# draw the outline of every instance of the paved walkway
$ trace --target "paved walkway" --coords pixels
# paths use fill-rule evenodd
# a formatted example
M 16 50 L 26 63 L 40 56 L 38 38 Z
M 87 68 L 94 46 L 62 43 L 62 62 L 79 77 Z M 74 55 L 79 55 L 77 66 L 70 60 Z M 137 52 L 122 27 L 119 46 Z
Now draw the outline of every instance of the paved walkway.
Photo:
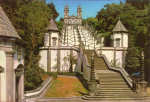
M 150 100 L 146 99 L 148 100 L 105 100 L 91 101 L 83 100 L 80 98 L 58 98 L 60 99 L 56 98 L 52 98 L 46 99 L 47 98 L 42 98 L 40 99 L 33 99 L 31 100 L 32 99 L 28 100 L 24 101 L 26 102 L 150 102 Z

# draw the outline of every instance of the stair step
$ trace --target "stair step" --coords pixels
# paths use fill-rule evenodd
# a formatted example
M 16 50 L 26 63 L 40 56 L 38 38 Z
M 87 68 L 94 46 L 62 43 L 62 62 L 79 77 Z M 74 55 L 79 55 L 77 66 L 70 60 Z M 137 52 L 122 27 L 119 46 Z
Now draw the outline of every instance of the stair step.
M 99 94 L 101 95 L 97 95 L 95 96 L 106 97 L 119 97 L 117 98 L 121 97 L 125 97 L 123 98 L 128 97 L 136 97 L 136 95 L 130 94 L 112 94 L 114 95 L 106 94 Z
M 143 100 L 143 98 L 139 97 L 130 97 L 132 96 L 126 97 L 110 97 L 96 96 L 86 96 L 82 97 L 83 99 L 88 100 Z
M 122 92 L 132 92 L 132 90 L 110 90 L 100 89 L 96 91 L 99 92 L 106 93 L 109 92 L 107 93 L 111 92 L 114 93 L 119 92 L 117 93 Z
M 108 82 L 104 82 L 100 81 L 101 86 L 102 85 L 106 85 L 109 84 L 114 85 L 119 84 L 117 85 L 122 84 L 120 85 L 125 84 L 127 84 L 123 81 L 112 82 L 106 81 Z
M 130 88 L 126 85 L 100 85 L 100 88 Z
M 126 83 L 122 81 L 123 82 L 110 82 L 112 83 L 108 82 L 104 82 L 106 83 L 101 82 L 100 85 L 125 85 Z
M 101 86 L 98 88 L 107 90 L 111 89 L 112 90 L 122 90 L 131 89 L 129 87 L 123 88 L 119 87 L 113 88 L 115 87 L 101 87 Z
M 106 69 L 105 73 L 100 73 L 100 70 L 99 73 L 96 73 L 101 76 L 101 75 L 104 76 L 120 76 L 120 74 L 115 72 L 116 73 L 109 72 L 111 73 L 107 72 L 107 71 Z
M 131 92 L 97 92 L 97 95 L 113 95 L 111 96 L 116 95 L 127 95 L 131 94 L 132 95 L 137 93 Z
M 110 78 L 101 78 L 99 77 L 100 82 L 102 80 L 103 80 L 115 81 L 116 80 L 123 80 L 124 82 L 124 79 L 122 78 L 112 78 L 114 77 Z

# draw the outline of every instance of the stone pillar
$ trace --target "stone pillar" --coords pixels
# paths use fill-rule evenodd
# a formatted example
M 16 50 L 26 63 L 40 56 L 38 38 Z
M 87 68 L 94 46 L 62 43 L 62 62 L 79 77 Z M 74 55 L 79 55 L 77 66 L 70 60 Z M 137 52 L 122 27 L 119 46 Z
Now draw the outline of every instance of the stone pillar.
M 9 51 L 7 52 L 6 53 L 6 86 L 7 84 L 6 88 L 7 92 L 6 93 L 7 101 L 5 102 L 15 102 L 15 96 L 14 92 L 15 94 L 15 88 L 14 90 L 15 86 L 14 87 L 15 83 L 15 78 L 14 74 L 15 76 L 14 71 L 13 65 L 14 66 L 13 60 L 14 52 L 13 51 Z
M 141 54 L 141 79 L 137 84 L 137 90 L 138 94 L 140 94 L 142 96 L 147 96 L 147 82 L 145 80 L 144 67 L 144 56 L 145 55 Z
M 18 87 L 18 102 L 23 102 L 24 98 L 24 74 L 22 74 L 19 80 Z
M 61 59 L 60 55 L 61 57 L 60 53 L 61 55 L 60 50 L 57 50 L 57 69 L 58 67 L 57 71 L 60 72 L 60 66 L 61 62 L 60 64 L 60 57 Z M 60 37 L 58 37 L 58 47 L 59 49 L 61 45 L 60 44 Z
M 90 80 L 88 84 L 90 92 L 89 93 L 90 96 L 94 96 L 96 93 L 97 83 L 96 82 L 95 75 L 94 62 L 95 53 L 93 51 L 93 54 L 91 58 L 91 73 Z
M 113 60 L 115 60 L 113 62 L 115 68 L 116 65 L 116 47 L 114 47 L 114 56 Z
M 51 47 L 51 32 L 49 35 L 49 43 L 47 54 L 47 72 L 51 72 L 51 49 L 50 51 L 49 47 Z
M 48 46 L 47 57 L 47 71 L 50 72 L 51 72 L 51 51 L 50 51 Z

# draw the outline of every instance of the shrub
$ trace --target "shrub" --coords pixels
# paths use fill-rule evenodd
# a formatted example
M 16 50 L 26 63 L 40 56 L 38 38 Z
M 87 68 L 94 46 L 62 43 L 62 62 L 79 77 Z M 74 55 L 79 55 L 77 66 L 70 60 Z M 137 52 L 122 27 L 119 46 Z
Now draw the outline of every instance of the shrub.
M 76 76 L 76 73 L 70 72 L 60 72 L 57 74 L 61 75 L 65 75 L 72 76 Z
M 56 72 L 47 72 L 48 75 L 53 77 L 55 80 L 57 77 L 58 73 Z

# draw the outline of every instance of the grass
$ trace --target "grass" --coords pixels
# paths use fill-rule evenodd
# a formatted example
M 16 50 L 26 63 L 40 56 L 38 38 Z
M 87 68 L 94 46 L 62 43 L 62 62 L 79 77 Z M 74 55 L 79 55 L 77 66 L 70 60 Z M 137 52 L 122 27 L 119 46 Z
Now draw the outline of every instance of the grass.
M 44 81 L 50 76 L 47 74 L 42 74 L 42 76 L 41 76 L 43 81 Z
M 57 79 L 52 81 L 52 83 L 50 87 L 45 94 L 45 97 L 69 97 L 78 96 L 82 96 L 83 94 L 87 94 L 88 92 L 83 86 L 79 80 L 77 78 L 73 77 L 65 77 L 61 76 L 63 77 L 58 77 Z

